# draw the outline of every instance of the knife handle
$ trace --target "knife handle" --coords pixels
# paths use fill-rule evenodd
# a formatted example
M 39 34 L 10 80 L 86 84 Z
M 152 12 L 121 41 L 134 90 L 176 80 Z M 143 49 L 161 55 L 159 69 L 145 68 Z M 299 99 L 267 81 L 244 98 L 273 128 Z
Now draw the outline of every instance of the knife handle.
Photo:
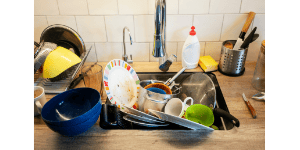
M 242 29 L 240 36 L 240 38 L 244 39 L 244 37 L 248 30 L 256 14 L 255 12 L 250 12 L 248 15 L 248 17 Z
M 256 119 L 257 115 L 255 110 L 252 106 L 248 100 L 246 103 L 254 119 Z

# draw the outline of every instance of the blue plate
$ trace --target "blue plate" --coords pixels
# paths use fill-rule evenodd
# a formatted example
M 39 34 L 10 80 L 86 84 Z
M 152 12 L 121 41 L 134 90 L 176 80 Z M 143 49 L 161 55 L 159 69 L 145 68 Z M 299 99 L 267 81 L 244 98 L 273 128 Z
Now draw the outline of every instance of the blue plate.
M 57 126 L 47 123 L 46 124 L 51 130 L 65 136 L 75 136 L 80 134 L 86 131 L 92 127 L 97 121 L 99 117 L 101 110 L 99 110 L 99 111 L 86 121 L 77 125 L 73 126 L 69 126 L 65 127 L 61 126 Z
M 147 90 L 157 93 L 161 94 L 165 94 L 167 93 L 163 90 L 159 88 L 153 87 L 149 88 L 147 88 Z
M 66 91 L 57 95 L 48 101 L 44 106 L 41 113 L 42 119 L 43 119 L 45 123 L 51 124 L 57 126 L 72 126 L 80 124 L 87 121 L 88 120 L 96 114 L 100 109 L 101 112 L 101 98 L 99 93 L 97 90 L 90 88 L 76 88 L 78 89 L 74 89 L 67 91 Z

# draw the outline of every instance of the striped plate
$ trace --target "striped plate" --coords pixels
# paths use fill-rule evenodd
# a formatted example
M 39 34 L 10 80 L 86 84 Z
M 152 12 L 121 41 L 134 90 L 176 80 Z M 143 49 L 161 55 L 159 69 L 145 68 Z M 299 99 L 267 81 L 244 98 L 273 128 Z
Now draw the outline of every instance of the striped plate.
M 137 103 L 139 90 L 140 86 L 140 81 L 136 73 L 132 67 L 126 62 L 122 60 L 118 59 L 114 59 L 109 62 L 106 66 L 104 71 L 103 80 L 106 93 L 108 97 L 108 98 L 112 104 L 115 104 L 120 108 L 124 109 L 123 106 L 131 107 L 135 109 L 139 108 L 138 107 Z

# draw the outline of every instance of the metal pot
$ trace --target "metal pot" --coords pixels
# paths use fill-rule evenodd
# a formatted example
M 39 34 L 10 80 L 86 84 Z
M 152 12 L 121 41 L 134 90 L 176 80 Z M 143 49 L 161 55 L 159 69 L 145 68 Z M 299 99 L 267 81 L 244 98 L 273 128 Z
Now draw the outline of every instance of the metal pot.
M 144 80 L 140 82 L 140 88 L 138 96 L 138 110 L 142 111 L 147 113 L 147 109 L 151 109 L 159 111 L 163 111 L 163 109 L 167 102 L 172 98 L 177 98 L 180 91 L 179 91 L 177 86 L 174 86 L 172 89 L 172 93 L 174 94 L 161 94 L 157 93 L 144 89 L 144 87 L 152 83 L 163 83 L 165 82 L 154 80 Z

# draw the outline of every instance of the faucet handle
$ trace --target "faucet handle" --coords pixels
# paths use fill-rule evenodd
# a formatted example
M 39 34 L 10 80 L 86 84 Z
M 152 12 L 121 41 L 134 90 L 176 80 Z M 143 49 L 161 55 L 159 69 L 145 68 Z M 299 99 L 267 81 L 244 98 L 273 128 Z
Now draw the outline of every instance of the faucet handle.
M 130 59 L 127 60 L 128 63 L 133 63 L 132 54 L 130 54 Z

